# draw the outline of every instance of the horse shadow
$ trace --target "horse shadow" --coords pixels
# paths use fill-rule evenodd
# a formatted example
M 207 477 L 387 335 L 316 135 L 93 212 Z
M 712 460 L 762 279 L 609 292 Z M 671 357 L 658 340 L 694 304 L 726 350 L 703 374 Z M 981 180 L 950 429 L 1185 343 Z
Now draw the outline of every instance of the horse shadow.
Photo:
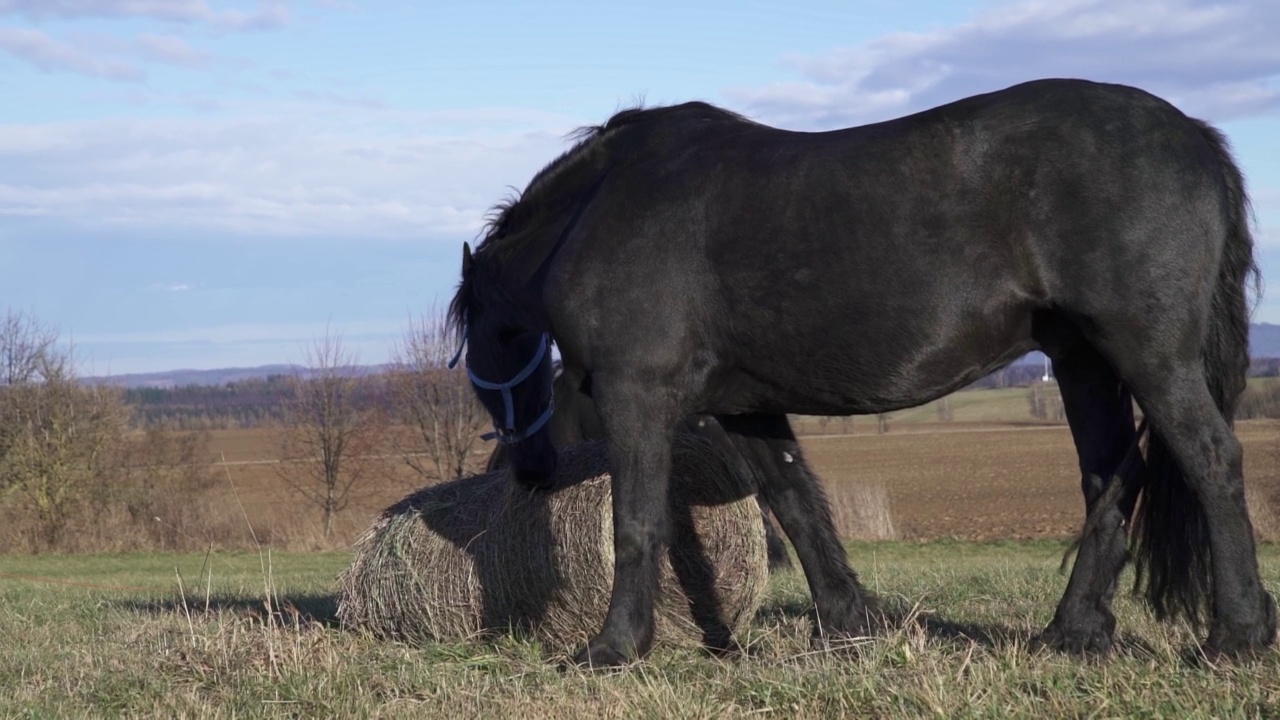
M 969 622 L 950 619 L 934 612 L 922 612 L 906 603 L 882 600 L 879 610 L 881 616 L 877 626 L 877 635 L 882 637 L 900 632 L 920 631 L 929 641 L 961 649 L 976 646 L 996 651 L 1019 651 L 1035 653 L 1053 652 L 1041 642 L 1041 631 L 997 622 Z M 766 604 L 757 612 L 757 622 L 766 625 L 776 625 L 787 620 L 813 617 L 813 606 L 811 602 L 796 599 Z M 1116 634 L 1111 654 L 1144 659 L 1157 656 L 1158 652 L 1150 642 L 1132 633 L 1124 632 Z M 1185 660 L 1190 664 L 1193 659 L 1189 657 Z
M 271 596 L 270 600 L 261 596 L 225 593 L 212 594 L 206 597 L 197 593 L 189 596 L 124 600 L 113 602 L 113 607 L 134 612 L 156 615 L 177 615 L 197 617 L 206 617 L 227 613 L 283 627 L 312 626 L 335 628 L 340 626 L 338 614 L 338 597 L 335 593 L 299 592 Z

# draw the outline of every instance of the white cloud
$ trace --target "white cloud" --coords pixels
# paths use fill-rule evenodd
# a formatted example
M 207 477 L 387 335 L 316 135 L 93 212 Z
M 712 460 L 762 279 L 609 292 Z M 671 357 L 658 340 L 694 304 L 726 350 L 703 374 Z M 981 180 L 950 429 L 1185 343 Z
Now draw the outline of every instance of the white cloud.
M 207 24 L 225 30 L 261 30 L 282 27 L 290 22 L 289 0 L 259 0 L 251 11 L 236 6 L 216 10 L 205 0 L 0 0 L 0 15 L 13 14 L 37 21 L 49 19 L 108 18 L 124 19 L 137 18 L 171 22 Z
M 193 47 L 177 36 L 142 33 L 137 37 L 137 45 L 143 55 L 149 59 L 169 64 L 182 66 L 190 68 L 207 68 L 213 59 L 210 53 Z
M 45 72 L 67 72 L 114 81 L 139 82 L 145 79 L 145 70 L 132 60 L 136 58 L 194 69 L 207 69 L 215 59 L 211 53 L 194 47 L 177 36 L 148 33 L 141 33 L 131 42 L 113 36 L 100 34 L 77 34 L 65 40 L 56 39 L 41 31 L 32 29 L 0 27 L 0 50 Z
M 519 186 L 566 147 L 564 134 L 578 124 L 557 116 L 498 110 L 463 113 L 410 113 L 292 106 L 251 119 L 132 120 L 126 119 L 26 126 L 0 125 L 0 216 L 22 216 L 54 227 L 119 228 L 148 232 L 198 231 L 261 236 L 380 238 L 471 238 L 479 229 L 487 209 L 506 194 L 508 185 Z
M 191 286 L 185 283 L 154 283 L 148 288 L 150 291 L 165 292 L 182 292 L 190 290 Z
M 1133 84 L 1168 98 L 1190 113 L 1218 121 L 1280 109 L 1280 41 L 1280 2 L 1214 3 L 1201 0 L 1030 0 L 995 7 L 973 21 L 933 32 L 892 34 L 854 48 L 819 56 L 789 58 L 786 63 L 802 77 L 800 81 L 759 88 L 739 88 L 726 93 L 756 117 L 795 127 L 832 127 L 885 119 L 1039 77 L 1077 77 Z
M 108 55 L 96 55 L 73 45 L 56 40 L 41 31 L 16 28 L 0 28 L 0 49 L 18 59 L 28 63 L 45 72 L 66 71 L 114 81 L 140 81 L 144 76 L 140 68 L 128 60 Z

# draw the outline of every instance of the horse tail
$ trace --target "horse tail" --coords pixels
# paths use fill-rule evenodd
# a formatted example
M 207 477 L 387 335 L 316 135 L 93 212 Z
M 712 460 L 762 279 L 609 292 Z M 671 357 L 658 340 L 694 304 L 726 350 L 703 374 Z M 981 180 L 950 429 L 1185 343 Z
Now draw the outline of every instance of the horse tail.
M 1142 498 L 1134 517 L 1135 591 L 1143 592 L 1157 619 L 1180 615 L 1199 626 L 1211 601 L 1212 579 L 1209 530 L 1202 502 L 1190 486 L 1158 431 L 1153 428 L 1149 436 Z M 1249 363 L 1248 338 L 1251 288 L 1258 290 L 1259 277 L 1249 225 L 1250 211 L 1242 174 L 1232 158 L 1227 140 L 1219 131 L 1197 119 L 1196 124 L 1216 155 L 1224 187 L 1227 232 L 1212 293 L 1207 326 L 1200 350 L 1206 382 L 1221 416 L 1231 426 L 1239 396 L 1245 387 Z

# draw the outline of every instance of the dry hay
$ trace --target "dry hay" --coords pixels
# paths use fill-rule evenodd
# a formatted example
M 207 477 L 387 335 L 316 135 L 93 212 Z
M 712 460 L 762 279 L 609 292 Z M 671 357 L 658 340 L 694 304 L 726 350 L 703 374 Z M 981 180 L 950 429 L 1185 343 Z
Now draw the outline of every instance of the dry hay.
M 602 627 L 610 595 L 614 561 L 610 477 L 603 443 L 587 442 L 561 449 L 554 491 L 529 491 L 512 482 L 504 470 L 425 488 L 387 509 L 356 545 L 352 565 L 343 573 L 338 615 L 344 625 L 411 642 L 461 639 L 509 631 L 563 646 L 583 642 Z M 755 614 L 768 579 L 766 546 L 759 507 L 715 452 L 699 440 L 680 436 L 673 455 L 671 502 L 675 539 L 662 564 L 661 589 L 656 604 L 659 643 L 722 645 Z

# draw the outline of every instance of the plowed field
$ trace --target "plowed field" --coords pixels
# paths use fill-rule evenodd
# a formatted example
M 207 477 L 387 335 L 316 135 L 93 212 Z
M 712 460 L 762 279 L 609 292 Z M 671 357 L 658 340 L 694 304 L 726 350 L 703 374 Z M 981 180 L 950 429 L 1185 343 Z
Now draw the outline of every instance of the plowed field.
M 873 423 L 860 418 L 849 435 L 806 435 L 801 438 L 809 460 L 833 494 L 852 483 L 881 483 L 888 493 L 895 522 L 903 539 L 989 539 L 1061 538 L 1073 535 L 1084 517 L 1075 452 L 1066 426 L 896 423 L 886 435 L 875 434 Z M 274 445 L 265 429 L 214 433 L 215 450 L 225 450 L 230 472 L 246 512 L 256 526 L 286 519 L 295 522 L 308 511 L 282 487 L 275 470 Z M 1247 481 L 1255 493 L 1280 509 L 1280 421 L 1239 422 L 1236 430 L 1245 447 Z M 339 527 L 353 538 L 379 510 L 407 494 L 417 479 L 398 459 L 388 457 L 379 462 L 376 475 L 346 513 Z M 478 463 L 489 449 L 477 447 Z M 810 423 L 797 423 L 807 431 Z M 228 489 L 226 502 L 234 502 Z

